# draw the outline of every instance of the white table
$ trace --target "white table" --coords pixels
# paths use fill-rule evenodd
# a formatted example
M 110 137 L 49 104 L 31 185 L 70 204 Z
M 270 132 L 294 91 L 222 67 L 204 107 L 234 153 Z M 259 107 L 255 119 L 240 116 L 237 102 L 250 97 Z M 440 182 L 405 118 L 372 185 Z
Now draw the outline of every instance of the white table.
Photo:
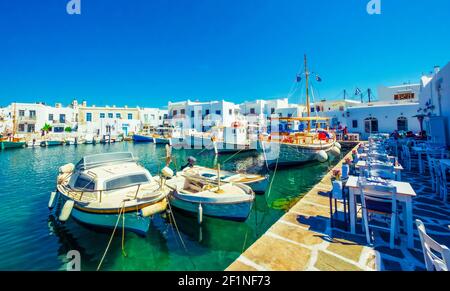
M 368 154 L 366 153 L 361 153 L 363 154 L 359 154 L 358 156 L 360 160 L 365 160 L 363 161 L 367 160 Z M 394 161 L 396 157 L 394 156 L 388 156 L 388 159 Z
M 401 181 L 402 177 L 401 176 L 402 171 L 404 171 L 404 169 L 399 163 L 398 166 L 394 166 L 394 170 L 396 175 L 397 180 L 400 181 Z M 355 166 L 357 170 L 361 168 L 363 169 L 367 168 L 367 161 L 360 160 Z
M 407 243 L 409 248 L 414 248 L 413 225 L 413 220 L 412 199 L 417 196 L 417 195 L 412 187 L 409 183 L 394 181 L 392 181 L 392 185 L 396 187 L 397 191 L 397 197 L 399 202 L 405 204 L 405 220 L 407 236 Z M 356 234 L 356 199 L 355 197 L 360 195 L 360 191 L 358 185 L 358 177 L 350 176 L 346 184 L 349 189 L 350 216 L 350 230 L 352 234 Z

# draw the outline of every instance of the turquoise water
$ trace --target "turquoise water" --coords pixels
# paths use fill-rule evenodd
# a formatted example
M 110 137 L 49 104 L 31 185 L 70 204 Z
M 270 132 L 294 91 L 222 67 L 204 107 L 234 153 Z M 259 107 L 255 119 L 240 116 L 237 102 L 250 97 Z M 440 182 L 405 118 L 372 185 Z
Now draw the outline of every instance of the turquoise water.
M 64 224 L 56 222 L 47 207 L 50 192 L 54 191 L 58 168 L 65 163 L 76 163 L 82 156 L 99 153 L 123 151 L 132 151 L 139 159 L 142 164 L 155 175 L 162 164 L 166 149 L 152 144 L 119 143 L 110 145 L 98 145 L 64 146 L 49 148 L 21 149 L 0 152 L 0 254 L 0 270 L 66 270 L 66 253 L 71 250 L 78 250 L 81 254 L 81 270 L 96 270 L 110 237 L 111 231 L 102 231 L 85 227 L 72 220 Z M 308 165 L 293 169 L 277 171 L 270 195 L 258 196 L 252 214 L 245 223 L 238 223 L 209 218 L 205 218 L 202 227 L 198 225 L 195 217 L 175 212 L 175 217 L 186 249 L 184 249 L 174 227 L 162 216 L 155 217 L 147 237 L 143 238 L 132 233 L 126 233 L 125 240 L 126 257 L 121 254 L 121 232 L 114 238 L 109 251 L 102 266 L 102 270 L 223 270 L 283 215 L 287 205 L 318 182 L 331 166 L 331 163 Z M 216 158 L 211 154 L 199 151 L 174 151 L 175 161 L 179 167 L 191 154 L 197 158 L 198 164 L 212 167 L 219 161 L 224 169 L 257 172 L 263 169 L 264 161 L 256 154 L 243 154 L 229 161 L 230 156 L 223 156 Z

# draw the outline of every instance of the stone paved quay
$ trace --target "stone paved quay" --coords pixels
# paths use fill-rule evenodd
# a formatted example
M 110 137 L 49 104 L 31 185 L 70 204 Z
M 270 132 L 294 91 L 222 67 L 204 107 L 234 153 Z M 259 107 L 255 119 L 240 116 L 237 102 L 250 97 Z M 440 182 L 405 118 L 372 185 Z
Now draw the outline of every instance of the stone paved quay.
M 373 246 L 368 246 L 364 235 L 359 224 L 357 235 L 353 235 L 338 229 L 332 229 L 330 224 L 329 199 L 327 193 L 332 189 L 331 182 L 332 170 L 310 191 L 258 240 L 233 263 L 228 267 L 226 271 L 298 271 L 302 270 L 313 271 L 370 271 L 374 270 L 391 271 L 420 271 L 425 269 L 419 236 L 415 226 L 415 240 L 414 249 L 408 249 L 403 234 L 401 241 L 397 241 L 396 250 L 389 249 L 389 233 L 376 232 L 377 238 Z M 417 194 L 413 202 L 414 219 L 421 219 L 426 226 L 428 233 L 440 243 L 450 246 L 450 207 L 438 199 L 432 192 L 430 185 L 430 177 L 413 172 L 404 172 L 403 181 L 411 183 Z M 342 161 L 335 167 L 340 169 Z

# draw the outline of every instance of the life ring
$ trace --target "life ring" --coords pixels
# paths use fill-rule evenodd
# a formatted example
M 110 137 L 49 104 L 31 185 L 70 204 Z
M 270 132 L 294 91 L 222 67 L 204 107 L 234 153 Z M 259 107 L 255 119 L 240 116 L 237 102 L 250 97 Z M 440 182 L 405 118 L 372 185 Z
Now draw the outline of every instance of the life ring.
M 239 122 L 233 122 L 232 125 L 233 128 L 239 128 L 241 126 Z

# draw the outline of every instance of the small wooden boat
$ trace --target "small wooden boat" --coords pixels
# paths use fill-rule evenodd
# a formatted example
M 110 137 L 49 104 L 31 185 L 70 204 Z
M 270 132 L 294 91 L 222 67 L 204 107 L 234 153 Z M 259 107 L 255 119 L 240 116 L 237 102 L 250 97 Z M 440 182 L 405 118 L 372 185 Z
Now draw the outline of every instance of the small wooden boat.
M 1 141 L 0 142 L 0 149 L 3 150 L 19 148 L 23 148 L 26 147 L 26 143 L 25 142 L 17 141 L 11 141 L 3 140 Z
M 41 141 L 40 146 L 43 147 L 47 147 L 60 146 L 64 144 L 63 141 L 52 140 L 48 140 L 46 141 Z
M 134 134 L 133 137 L 133 142 L 138 143 L 153 143 L 154 140 L 152 136 L 150 136 Z
M 138 164 L 131 153 L 110 153 L 84 157 L 76 166 L 69 164 L 60 168 L 57 185 L 57 192 L 50 195 L 49 208 L 55 207 L 57 198 L 61 198 L 63 207 L 56 210 L 60 221 L 65 221 L 72 217 L 76 220 L 86 224 L 104 228 L 114 228 L 118 223 L 127 230 L 145 235 L 149 229 L 151 216 L 166 210 L 167 204 L 167 196 L 171 190 L 164 185 L 165 178 L 156 179 L 143 167 Z M 123 212 L 125 218 L 123 222 L 121 217 Z
M 0 150 L 5 150 L 9 149 L 22 148 L 26 147 L 26 143 L 22 139 L 18 138 L 15 137 L 17 124 L 16 123 L 16 105 L 14 102 L 13 107 L 13 122 L 12 133 L 9 137 L 3 138 L 5 137 L 1 136 L 0 141 Z
M 246 220 L 250 214 L 253 206 L 255 195 L 251 188 L 243 184 L 228 183 L 214 182 L 208 179 L 200 179 L 183 175 L 181 172 L 176 177 L 167 181 L 167 185 L 173 189 L 169 197 L 170 204 L 178 209 L 197 214 L 200 224 L 204 215 L 211 217 L 241 222 Z
M 220 171 L 220 178 L 223 183 L 238 183 L 246 185 L 250 187 L 257 194 L 264 194 L 266 191 L 269 184 L 269 176 L 264 176 L 252 174 L 241 173 L 237 173 L 226 171 Z M 186 167 L 182 172 L 184 176 L 191 177 L 201 179 L 205 179 L 212 182 L 217 181 L 219 173 L 216 169 L 209 168 L 198 166 L 194 166 L 192 167 Z

